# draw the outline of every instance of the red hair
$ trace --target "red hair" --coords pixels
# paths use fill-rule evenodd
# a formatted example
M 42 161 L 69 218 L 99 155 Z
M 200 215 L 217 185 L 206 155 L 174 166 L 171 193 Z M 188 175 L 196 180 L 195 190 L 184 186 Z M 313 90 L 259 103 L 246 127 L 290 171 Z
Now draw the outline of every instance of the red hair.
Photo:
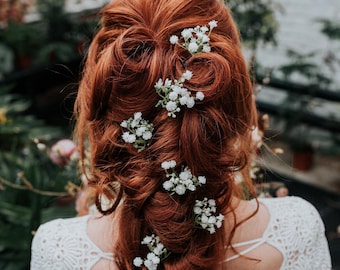
M 246 64 L 241 53 L 238 32 L 227 7 L 215 0 L 114 0 L 103 9 L 101 26 L 90 47 L 75 107 L 77 122 L 75 133 L 83 150 L 87 139 L 90 146 L 92 171 L 88 186 L 95 188 L 99 202 L 101 194 L 118 202 L 106 214 L 113 212 L 122 196 L 122 208 L 118 231 L 119 239 L 112 245 L 119 269 L 132 269 L 133 257 L 146 255 L 147 251 L 141 244 L 141 239 L 148 234 L 155 233 L 171 254 L 162 264 L 165 269 L 216 269 L 222 266 L 226 246 L 233 236 L 220 228 L 214 235 L 194 225 L 192 213 L 195 200 L 206 197 L 216 199 L 218 212 L 225 213 L 230 210 L 231 198 L 237 190 L 233 174 L 248 168 L 251 142 L 250 131 L 256 123 L 256 113 L 251 82 Z M 193 78 L 184 84 L 191 92 L 202 91 L 206 97 L 191 109 L 183 108 L 176 118 L 168 117 L 165 109 L 155 106 L 159 99 L 154 87 L 159 78 L 178 79 L 187 69 L 193 72 Z M 162 188 L 165 177 L 161 162 L 174 159 L 178 166 L 187 165 L 194 175 L 204 175 L 208 183 L 183 196 L 172 196 Z M 212 20 L 219 21 L 210 36 L 211 52 L 192 55 L 178 45 L 172 45 L 169 41 L 170 35 L 179 35 L 184 28 L 206 25 Z M 142 112 L 144 118 L 153 123 L 154 130 L 150 145 L 141 152 L 122 140 L 121 122 L 131 117 L 136 112 Z M 235 231 L 236 224 L 229 231 Z

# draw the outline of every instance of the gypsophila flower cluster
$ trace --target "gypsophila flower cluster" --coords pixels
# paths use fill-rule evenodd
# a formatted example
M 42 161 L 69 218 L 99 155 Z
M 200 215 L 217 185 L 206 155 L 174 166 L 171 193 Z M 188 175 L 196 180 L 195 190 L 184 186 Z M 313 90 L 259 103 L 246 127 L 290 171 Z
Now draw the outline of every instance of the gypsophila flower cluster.
M 166 172 L 166 176 L 168 180 L 163 183 L 163 188 L 168 191 L 174 194 L 175 193 L 179 195 L 184 195 L 187 190 L 191 191 L 195 191 L 197 186 L 202 186 L 200 185 L 206 184 L 206 176 L 199 176 L 197 177 L 192 175 L 191 170 L 187 166 L 183 168 L 181 172 L 177 174 L 174 169 L 177 163 L 173 160 L 170 161 L 162 162 L 161 166 Z M 172 168 L 171 172 L 168 171 Z
M 196 199 L 195 205 L 193 210 L 195 215 L 195 223 L 201 226 L 202 228 L 207 230 L 212 234 L 216 232 L 216 228 L 220 228 L 222 226 L 222 222 L 224 219 L 224 215 L 220 214 L 217 216 L 212 215 L 216 212 L 216 204 L 215 200 L 211 199 L 204 198 L 203 201 L 197 200 Z
M 205 95 L 201 92 L 197 92 L 195 97 L 191 96 L 191 92 L 187 88 L 183 87 L 183 81 L 192 79 L 192 71 L 186 70 L 178 80 L 174 80 L 174 82 L 168 78 L 164 81 L 160 78 L 156 84 L 155 83 L 155 88 L 158 94 L 162 99 L 157 102 L 156 107 L 160 106 L 164 108 L 168 111 L 168 115 L 174 118 L 176 117 L 176 113 L 180 111 L 180 105 L 185 106 L 188 108 L 192 108 L 195 104 L 195 100 L 203 100 Z
M 209 28 L 206 26 L 197 26 L 194 28 L 186 28 L 182 30 L 181 35 L 184 41 L 183 43 L 179 43 L 179 37 L 176 35 L 172 35 L 170 38 L 170 43 L 175 45 L 176 44 L 177 44 L 190 52 L 192 55 L 201 52 L 210 52 L 211 48 L 209 43 L 210 39 L 210 34 L 213 29 L 217 26 L 217 21 L 213 20 L 209 22 Z
M 147 254 L 146 259 L 144 259 L 140 257 L 135 257 L 133 261 L 134 266 L 138 267 L 142 267 L 144 265 L 147 269 L 152 270 L 156 270 L 158 265 L 161 261 L 162 260 L 168 256 L 168 251 L 160 241 L 159 237 L 152 234 L 151 236 L 147 236 L 143 239 L 141 243 L 148 246 L 150 252 Z
M 125 142 L 129 143 L 133 143 L 133 146 L 138 149 L 138 152 L 142 151 L 147 145 L 149 140 L 151 139 L 153 130 L 153 124 L 142 118 L 142 113 L 140 112 L 136 112 L 133 117 L 126 120 L 122 121 L 120 125 L 124 128 L 128 130 L 128 131 L 123 132 L 122 137 Z

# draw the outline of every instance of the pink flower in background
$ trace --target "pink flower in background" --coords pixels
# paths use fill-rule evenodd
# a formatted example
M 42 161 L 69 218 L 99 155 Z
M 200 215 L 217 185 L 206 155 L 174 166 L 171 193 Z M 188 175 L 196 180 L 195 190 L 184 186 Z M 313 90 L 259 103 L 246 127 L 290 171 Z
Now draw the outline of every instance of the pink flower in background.
M 50 155 L 51 160 L 56 164 L 60 166 L 64 166 L 68 164 L 71 160 L 73 155 L 77 154 L 77 147 L 75 143 L 71 140 L 67 139 L 63 139 L 61 140 L 60 140 L 52 146 L 51 150 Z

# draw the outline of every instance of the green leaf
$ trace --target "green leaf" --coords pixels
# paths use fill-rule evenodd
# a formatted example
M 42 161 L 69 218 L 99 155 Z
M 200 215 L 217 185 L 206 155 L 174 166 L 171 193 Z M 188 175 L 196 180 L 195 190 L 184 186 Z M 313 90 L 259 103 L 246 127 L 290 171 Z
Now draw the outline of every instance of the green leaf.
M 0 201 L 0 216 L 6 220 L 11 223 L 25 226 L 29 226 L 30 222 L 31 212 L 30 208 L 11 204 L 3 201 Z

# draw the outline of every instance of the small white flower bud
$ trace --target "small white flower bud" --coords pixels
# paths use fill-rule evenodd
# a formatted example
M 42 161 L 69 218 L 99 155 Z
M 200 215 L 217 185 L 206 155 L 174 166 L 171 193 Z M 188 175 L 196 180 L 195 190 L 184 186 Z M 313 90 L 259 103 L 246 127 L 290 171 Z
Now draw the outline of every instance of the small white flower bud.
M 209 22 L 210 30 L 210 32 L 213 28 L 217 27 L 218 22 L 215 20 L 213 20 Z
M 190 42 L 188 46 L 188 51 L 191 53 L 196 53 L 198 50 L 198 46 L 196 42 Z
M 133 261 L 134 266 L 139 267 L 141 267 L 143 263 L 143 261 L 141 257 L 135 257 Z
M 196 95 L 196 99 L 201 100 L 203 100 L 205 96 L 204 96 L 203 92 L 197 92 Z
M 185 80 L 190 80 L 191 79 L 193 75 L 191 71 L 190 70 L 186 70 L 184 74 L 183 72 L 183 75 L 181 76 L 183 76 Z
M 172 44 L 176 44 L 178 41 L 178 36 L 174 35 L 173 34 L 170 38 L 170 43 Z

